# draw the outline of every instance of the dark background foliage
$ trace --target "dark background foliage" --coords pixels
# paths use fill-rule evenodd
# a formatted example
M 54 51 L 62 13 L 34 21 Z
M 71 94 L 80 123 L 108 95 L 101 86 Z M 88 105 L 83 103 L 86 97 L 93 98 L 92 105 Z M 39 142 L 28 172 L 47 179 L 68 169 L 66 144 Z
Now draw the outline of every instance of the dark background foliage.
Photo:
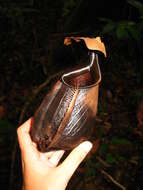
M 102 82 L 100 86 L 100 90 L 98 112 L 96 119 L 96 130 L 98 131 L 99 147 L 97 152 L 92 151 L 92 153 L 81 166 L 75 174 L 70 182 L 68 189 L 106 189 L 142 189 L 143 169 L 142 163 L 143 117 L 143 51 L 142 47 L 143 39 L 143 2 L 140 0 L 119 0 L 121 1 L 105 0 L 96 1 L 90 0 L 59 0 L 57 1 L 45 0 L 40 1 L 36 0 L 0 0 L 0 150 L 0 181 L 2 189 L 8 189 L 13 190 L 21 188 L 21 169 L 20 156 L 16 138 L 16 128 L 33 114 L 43 98 L 56 80 L 60 78 L 61 74 L 66 70 L 77 65 L 84 53 L 84 49 L 78 48 L 74 46 L 65 48 L 63 44 L 64 37 L 69 36 L 88 36 L 92 37 L 101 36 L 107 51 L 107 58 L 100 57 L 100 65 L 102 73 Z

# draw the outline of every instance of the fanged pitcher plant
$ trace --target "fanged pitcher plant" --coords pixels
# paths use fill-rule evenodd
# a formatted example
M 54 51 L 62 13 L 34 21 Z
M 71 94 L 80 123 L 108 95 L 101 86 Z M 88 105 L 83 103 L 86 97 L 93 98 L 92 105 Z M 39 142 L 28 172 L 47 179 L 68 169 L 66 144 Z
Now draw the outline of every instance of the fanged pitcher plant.
M 88 140 L 90 137 L 92 129 L 95 125 L 95 118 L 97 111 L 99 82 L 101 81 L 101 75 L 98 60 L 98 56 L 97 51 L 101 51 L 106 57 L 106 53 L 104 45 L 101 41 L 100 37 L 94 38 L 69 37 L 64 40 L 65 45 L 70 45 L 73 40 L 77 41 L 83 40 L 85 43 L 89 51 L 89 62 L 87 66 L 80 69 L 74 70 L 68 73 L 62 75 L 61 79 L 58 81 L 56 83 L 52 89 L 46 96 L 38 109 L 34 115 L 32 127 L 30 133 L 32 140 L 37 143 L 38 149 L 43 152 L 51 150 L 57 150 L 59 149 L 68 150 L 72 149 L 76 146 L 83 141 Z

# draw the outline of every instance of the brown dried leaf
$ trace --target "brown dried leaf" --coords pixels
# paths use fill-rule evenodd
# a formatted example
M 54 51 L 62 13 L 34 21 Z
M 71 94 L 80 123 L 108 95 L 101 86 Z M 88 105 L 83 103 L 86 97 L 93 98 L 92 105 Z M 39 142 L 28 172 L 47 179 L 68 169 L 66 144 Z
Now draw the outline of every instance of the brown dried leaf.
M 65 46 L 66 45 L 69 45 L 73 42 L 71 41 L 72 39 L 75 40 L 77 42 L 81 41 L 79 40 L 84 40 L 84 41 L 86 45 L 89 50 L 97 50 L 102 52 L 105 56 L 106 58 L 106 52 L 105 47 L 103 42 L 102 42 L 100 37 L 93 38 L 83 37 L 66 37 L 64 41 Z
M 93 141 L 92 142 L 93 146 L 90 152 L 87 157 L 90 158 L 91 156 L 91 155 L 95 154 L 100 144 L 100 140 L 98 139 Z
M 5 114 L 5 109 L 3 105 L 0 105 L 0 118 L 2 118 Z
M 111 128 L 111 123 L 107 122 L 104 122 L 105 128 L 104 126 L 104 130 L 105 134 L 107 134 Z
M 139 127 L 143 127 L 143 100 L 139 105 L 137 112 L 137 116 L 138 124 Z

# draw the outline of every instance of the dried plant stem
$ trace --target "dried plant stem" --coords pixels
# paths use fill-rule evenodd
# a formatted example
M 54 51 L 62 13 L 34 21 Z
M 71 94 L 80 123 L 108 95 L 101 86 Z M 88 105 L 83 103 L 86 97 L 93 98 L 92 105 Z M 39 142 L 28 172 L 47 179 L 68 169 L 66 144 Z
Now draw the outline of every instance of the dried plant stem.
M 61 75 L 63 72 L 58 72 L 60 73 L 57 73 L 53 75 L 48 78 L 47 77 L 47 81 L 46 79 L 45 82 L 40 85 L 35 89 L 34 89 L 32 94 L 29 98 L 28 100 L 24 105 L 19 118 L 19 124 L 23 123 L 22 122 L 27 109 L 33 100 L 39 93 L 43 88 L 49 84 L 51 80 Z
M 64 72 L 62 71 L 60 72 L 59 72 L 50 76 L 50 77 L 45 80 L 45 82 L 40 85 L 35 89 L 33 91 L 32 95 L 30 95 L 27 101 L 26 101 L 20 114 L 19 120 L 18 124 L 20 125 L 23 122 L 25 114 L 28 108 L 34 99 L 43 88 L 49 84 L 51 80 L 59 76 Z M 12 190 L 14 181 L 14 168 L 16 157 L 17 152 L 18 144 L 17 138 L 15 137 L 15 140 L 12 153 L 11 158 L 10 174 L 9 183 L 9 190 Z M 16 134 L 14 135 L 16 136 Z
M 118 182 L 109 174 L 103 170 L 99 171 L 106 176 L 109 180 L 121 189 L 124 190 L 126 190 L 126 187 L 125 187 Z
M 111 167 L 111 165 L 107 164 L 101 157 L 97 156 L 96 155 L 96 159 L 104 166 L 107 167 Z

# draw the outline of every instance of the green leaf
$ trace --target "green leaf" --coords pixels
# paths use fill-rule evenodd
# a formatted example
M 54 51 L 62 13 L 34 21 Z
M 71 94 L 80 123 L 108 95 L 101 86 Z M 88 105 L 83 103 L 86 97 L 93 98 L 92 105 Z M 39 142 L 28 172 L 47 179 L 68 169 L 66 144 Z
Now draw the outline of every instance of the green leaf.
M 102 165 L 100 163 L 96 163 L 95 161 L 91 159 L 92 160 L 88 160 L 87 162 L 88 170 L 85 175 L 87 177 L 95 176 L 97 171 L 97 169 Z
M 113 137 L 110 143 L 114 145 L 118 145 L 116 144 L 121 145 L 131 145 L 131 142 L 128 140 L 124 138 L 118 138 L 114 137 L 114 139 Z
M 117 162 L 116 158 L 111 154 L 109 152 L 106 156 L 106 158 L 105 162 L 109 163 L 110 164 L 116 163 Z
M 136 23 L 132 21 L 127 21 L 127 25 L 132 26 L 136 25 Z
M 138 27 L 139 32 L 140 30 L 140 36 L 143 30 L 143 20 L 141 20 L 137 25 Z
M 136 8 L 137 8 L 140 13 L 140 15 L 143 15 L 143 3 L 139 2 L 141 1 L 131 0 L 127 0 L 128 3 Z
M 121 40 L 119 39 L 124 39 L 129 38 L 129 35 L 127 30 L 125 26 L 120 24 L 119 24 L 116 30 L 116 34 L 118 39 Z
M 114 22 L 112 20 L 107 18 L 101 17 L 97 19 L 100 21 L 105 22 L 107 23 L 112 22 Z
M 118 159 L 118 161 L 122 162 L 127 160 L 126 159 L 126 158 L 122 156 L 119 156 Z
M 137 27 L 130 27 L 129 25 L 128 30 L 129 33 L 132 37 L 133 38 L 137 41 L 139 41 L 141 38 L 142 37 L 140 32 Z
M 113 31 L 115 27 L 115 23 L 114 22 L 110 22 L 106 24 L 103 28 L 103 34 L 108 34 Z
M 100 155 L 103 155 L 106 151 L 108 147 L 108 145 L 106 144 L 101 144 L 99 150 L 98 151 Z
M 105 112 L 104 113 L 104 108 L 102 104 L 99 103 L 98 106 L 98 111 L 99 115 L 103 116 Z

